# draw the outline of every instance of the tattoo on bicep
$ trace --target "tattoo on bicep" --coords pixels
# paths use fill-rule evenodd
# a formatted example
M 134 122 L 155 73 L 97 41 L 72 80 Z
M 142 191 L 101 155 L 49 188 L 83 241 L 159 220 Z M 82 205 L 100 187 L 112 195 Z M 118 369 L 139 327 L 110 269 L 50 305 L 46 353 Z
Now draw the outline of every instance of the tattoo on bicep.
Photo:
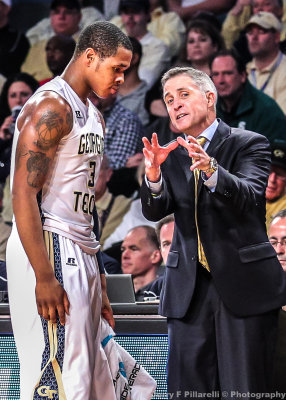
M 36 124 L 35 128 L 38 134 L 38 139 L 35 143 L 37 147 L 41 149 L 46 150 L 55 146 L 60 140 L 63 136 L 64 126 L 64 120 L 60 114 L 56 112 L 52 111 L 46 111 L 42 116 Z
M 39 152 L 35 152 L 31 150 L 29 150 L 30 157 L 28 158 L 27 162 L 27 166 L 28 174 L 27 181 L 29 185 L 35 188 L 41 187 L 44 181 L 45 176 L 47 175 L 50 160 L 51 159 L 47 157 L 45 153 Z
M 73 126 L 73 116 L 71 112 L 67 112 L 66 118 L 66 122 L 68 130 L 71 131 Z

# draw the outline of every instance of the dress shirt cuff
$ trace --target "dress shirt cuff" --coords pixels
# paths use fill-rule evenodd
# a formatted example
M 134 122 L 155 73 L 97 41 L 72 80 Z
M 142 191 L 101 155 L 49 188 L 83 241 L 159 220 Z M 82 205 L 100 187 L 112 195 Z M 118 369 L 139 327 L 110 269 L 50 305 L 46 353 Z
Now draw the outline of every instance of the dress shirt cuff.
M 209 188 L 211 192 L 214 192 L 216 188 L 218 177 L 218 170 L 217 170 L 210 176 L 212 177 L 208 178 L 207 177 L 202 171 L 202 178 L 204 182 L 204 186 L 205 185 Z
M 160 194 L 162 189 L 162 175 L 160 175 L 160 180 L 157 182 L 151 182 L 148 180 L 146 174 L 145 177 L 145 181 L 147 185 L 151 191 L 152 196 L 156 197 L 161 195 Z

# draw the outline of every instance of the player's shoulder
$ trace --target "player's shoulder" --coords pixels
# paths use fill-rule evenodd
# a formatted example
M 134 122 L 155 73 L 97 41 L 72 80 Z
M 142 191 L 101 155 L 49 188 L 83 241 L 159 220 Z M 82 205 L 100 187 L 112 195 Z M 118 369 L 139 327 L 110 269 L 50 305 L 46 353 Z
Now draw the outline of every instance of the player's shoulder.
M 52 91 L 43 91 L 37 93 L 29 99 L 23 108 L 23 111 L 19 117 L 18 124 L 20 131 L 22 125 L 26 123 L 28 119 L 34 126 L 45 125 L 50 129 L 55 128 L 62 130 L 62 136 L 66 135 L 71 131 L 73 124 L 73 115 L 72 108 L 64 98 L 57 93 Z

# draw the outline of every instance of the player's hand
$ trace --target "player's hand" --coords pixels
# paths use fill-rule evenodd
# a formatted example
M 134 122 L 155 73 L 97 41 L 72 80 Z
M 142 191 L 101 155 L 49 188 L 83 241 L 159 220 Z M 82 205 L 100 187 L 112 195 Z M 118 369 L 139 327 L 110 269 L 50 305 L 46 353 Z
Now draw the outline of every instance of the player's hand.
M 36 296 L 36 301 L 39 315 L 48 321 L 55 323 L 57 322 L 57 317 L 58 315 L 61 325 L 64 325 L 66 321 L 66 317 L 65 313 L 69 315 L 69 307 L 70 305 L 67 294 L 63 288 L 55 277 L 49 280 L 41 281 L 37 281 L 35 290 Z
M 187 136 L 189 142 L 188 142 L 184 139 L 182 137 L 178 137 L 177 140 L 178 143 L 187 149 L 189 156 L 190 157 L 194 160 L 190 168 L 192 172 L 196 168 L 203 171 L 209 169 L 210 163 L 210 156 L 204 151 L 202 147 L 193 136 Z
M 178 147 L 178 141 L 171 142 L 168 146 L 160 146 L 158 142 L 157 134 L 153 133 L 150 143 L 146 137 L 141 138 L 145 147 L 143 149 L 143 153 L 145 157 L 145 172 L 147 177 L 150 182 L 155 182 L 159 181 L 160 177 L 161 169 L 160 171 L 160 166 L 166 159 L 171 151 Z
M 101 314 L 104 319 L 106 319 L 110 326 L 111 326 L 113 330 L 115 326 L 114 316 L 113 318 L 113 312 L 107 295 L 106 290 L 103 290 L 102 293 L 102 305 Z

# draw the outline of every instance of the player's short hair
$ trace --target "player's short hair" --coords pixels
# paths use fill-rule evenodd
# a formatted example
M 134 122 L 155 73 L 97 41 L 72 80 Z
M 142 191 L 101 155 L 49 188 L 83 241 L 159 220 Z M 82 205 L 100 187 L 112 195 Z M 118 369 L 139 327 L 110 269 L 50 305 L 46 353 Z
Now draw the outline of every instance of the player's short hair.
M 122 47 L 128 50 L 132 51 L 132 45 L 129 39 L 118 27 L 111 23 L 107 21 L 99 21 L 88 26 L 84 29 L 80 35 L 78 42 L 76 46 L 74 57 L 76 58 L 82 54 L 87 48 L 93 48 L 98 55 L 100 59 L 104 59 L 115 55 L 119 47 Z
M 204 93 L 211 92 L 215 94 L 215 98 L 217 99 L 217 91 L 215 86 L 213 82 L 209 76 L 204 72 L 191 67 L 174 67 L 167 71 L 163 76 L 161 80 L 162 87 L 164 88 L 165 85 L 168 80 L 176 76 L 183 75 L 187 75 L 191 78 L 192 78 L 194 84 L 198 87 L 200 91 Z

